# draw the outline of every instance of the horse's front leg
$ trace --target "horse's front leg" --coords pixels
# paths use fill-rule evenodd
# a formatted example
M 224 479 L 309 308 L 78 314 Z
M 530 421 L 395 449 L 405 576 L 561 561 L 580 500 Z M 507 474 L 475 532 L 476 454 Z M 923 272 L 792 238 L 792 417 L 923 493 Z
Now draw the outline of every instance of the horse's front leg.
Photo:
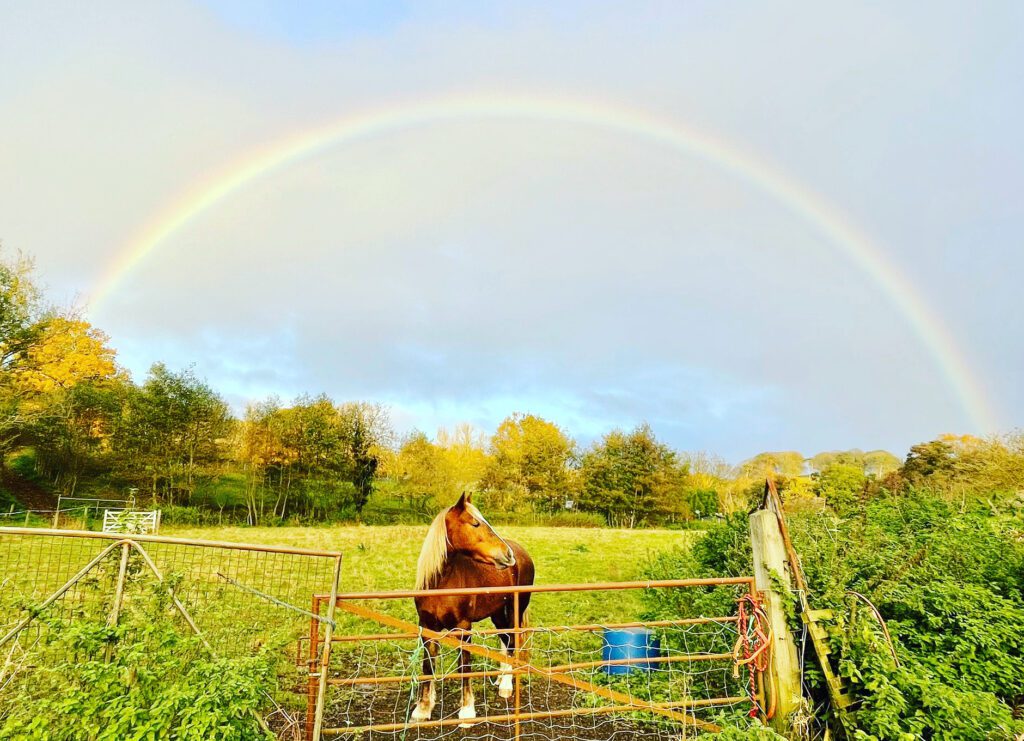
M 422 669 L 423 677 L 420 683 L 419 700 L 411 715 L 411 721 L 422 721 L 429 720 L 436 703 L 436 692 L 434 680 L 434 662 L 439 649 L 439 644 L 433 640 L 424 640 L 424 646 L 425 650 Z
M 464 647 L 471 641 L 471 636 L 468 632 L 471 626 L 466 626 L 461 639 L 463 646 L 460 650 L 460 671 L 462 675 L 462 701 L 458 716 L 462 720 L 476 719 L 475 701 L 470 678 L 467 674 L 472 671 L 471 653 Z M 471 728 L 473 723 L 461 723 L 460 728 Z
M 512 672 L 513 668 L 511 664 L 507 662 L 503 662 L 500 666 L 500 672 L 498 683 L 498 696 L 504 699 L 510 699 L 514 692 L 514 685 Z M 502 645 L 501 651 L 504 656 L 509 657 L 513 655 L 513 647 L 514 637 L 511 632 L 507 633 L 504 632 L 499 634 Z

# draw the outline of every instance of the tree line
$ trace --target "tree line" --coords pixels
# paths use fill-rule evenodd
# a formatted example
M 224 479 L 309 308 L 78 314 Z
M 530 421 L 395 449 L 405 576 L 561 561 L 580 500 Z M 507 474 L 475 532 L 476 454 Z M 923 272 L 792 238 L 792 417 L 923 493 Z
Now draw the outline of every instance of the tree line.
M 563 427 L 536 415 L 519 413 L 508 416 L 491 435 L 465 424 L 430 436 L 416 429 L 401 436 L 394 431 L 384 405 L 363 401 L 337 402 L 325 395 L 302 396 L 286 404 L 274 397 L 252 403 L 237 417 L 222 397 L 190 368 L 177 371 L 157 362 L 138 384 L 118 365 L 108 337 L 74 312 L 47 304 L 33 277 L 31 261 L 21 258 L 0 260 L 0 453 L 5 466 L 20 451 L 31 451 L 31 473 L 63 495 L 123 496 L 127 492 L 167 507 L 200 506 L 209 510 L 242 512 L 252 524 L 298 518 L 317 521 L 361 516 L 374 495 L 401 503 L 407 511 L 427 515 L 465 489 L 480 491 L 493 511 L 554 516 L 580 512 L 608 525 L 627 526 L 674 523 L 744 509 L 766 474 L 775 477 L 792 495 L 835 500 L 859 496 L 869 482 L 943 471 L 955 482 L 957 467 L 982 455 L 1017 466 L 1012 438 L 996 442 L 952 437 L 916 447 L 904 462 L 884 451 L 824 452 L 808 458 L 794 451 L 759 454 L 735 467 L 709 453 L 679 453 L 659 439 L 648 424 L 611 432 L 583 447 Z

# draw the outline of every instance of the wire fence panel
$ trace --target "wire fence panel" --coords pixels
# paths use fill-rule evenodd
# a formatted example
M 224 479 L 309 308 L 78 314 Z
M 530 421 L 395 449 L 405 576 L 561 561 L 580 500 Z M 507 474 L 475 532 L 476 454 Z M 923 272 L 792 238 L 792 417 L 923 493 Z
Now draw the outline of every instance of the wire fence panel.
M 224 658 L 246 657 L 269 651 L 278 656 L 276 688 L 268 688 L 268 704 L 276 706 L 271 724 L 279 732 L 305 728 L 307 666 L 296 667 L 294 658 L 300 638 L 308 638 L 311 595 L 337 589 L 341 555 L 337 553 L 176 539 L 153 536 L 0 527 L 0 663 L 6 662 L 5 673 L 31 671 L 43 646 L 48 661 L 61 657 L 61 639 L 78 626 L 118 624 L 119 617 L 146 607 L 149 600 L 166 599 L 163 612 L 169 614 L 183 633 L 197 634 L 212 655 Z M 121 630 L 111 651 L 143 638 Z M 69 644 L 68 653 L 81 652 L 81 643 Z M 5 698 L 0 680 L 0 711 Z
M 686 590 L 721 591 L 721 604 L 739 605 L 743 599 L 757 601 L 752 577 L 634 583 L 555 585 L 464 591 L 468 593 L 506 591 L 510 601 L 529 591 L 531 616 L 570 615 L 587 618 L 575 624 L 549 624 L 529 616 L 526 624 L 504 631 L 480 624 L 471 631 L 436 633 L 418 627 L 412 597 L 425 591 L 339 595 L 322 735 L 366 740 L 439 739 L 574 741 L 637 738 L 676 740 L 698 730 L 717 730 L 712 716 L 725 708 L 762 709 L 762 664 L 744 661 L 739 649 L 754 625 L 740 610 L 724 615 L 622 620 L 619 594 L 627 589 L 674 593 L 668 603 L 685 600 Z M 436 640 L 441 646 L 433 666 L 437 701 L 429 720 L 413 720 L 413 710 L 420 696 L 420 683 L 431 678 L 423 672 L 424 640 Z M 621 655 L 609 651 L 609 638 L 623 633 L 639 636 L 641 652 Z M 460 718 L 463 679 L 469 679 L 475 701 L 476 718 Z M 501 633 L 512 633 L 519 650 L 510 657 L 502 653 Z M 471 641 L 472 664 L 468 669 L 459 662 L 463 637 Z M 311 640 L 323 641 L 317 621 L 310 622 Z M 325 609 L 329 599 L 323 595 L 314 602 L 318 611 Z M 316 674 L 319 650 L 308 652 Z M 515 692 L 511 692 L 506 674 L 514 678 Z

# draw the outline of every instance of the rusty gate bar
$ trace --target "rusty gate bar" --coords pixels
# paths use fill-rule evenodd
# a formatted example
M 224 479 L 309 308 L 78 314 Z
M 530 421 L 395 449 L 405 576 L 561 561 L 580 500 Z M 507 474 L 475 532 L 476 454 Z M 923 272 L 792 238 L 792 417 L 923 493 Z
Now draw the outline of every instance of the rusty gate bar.
M 142 542 L 153 542 L 171 545 L 200 546 L 210 548 L 311 556 L 335 559 L 340 557 L 339 552 L 314 550 L 302 548 L 223 541 L 212 541 L 145 534 L 110 533 L 93 531 L 41 528 L 0 527 L 0 535 L 25 535 L 66 537 L 84 539 L 127 540 Z
M 685 723 L 690 723 L 714 731 L 721 730 L 717 725 L 646 701 L 636 700 L 618 691 L 603 687 L 537 666 L 516 658 L 506 658 L 501 654 L 486 647 L 462 642 L 432 630 L 422 628 L 422 635 L 445 645 L 459 647 L 473 654 L 495 661 L 531 669 L 533 673 L 553 681 L 612 700 L 630 703 L 633 710 L 646 710 Z M 339 606 L 344 610 L 360 617 L 378 621 L 384 624 L 408 629 L 410 624 L 400 619 L 345 602 L 344 597 L 338 597 Z M 418 727 L 416 723 L 409 723 L 408 728 Z
M 737 577 L 703 578 L 671 580 L 651 580 L 616 582 L 588 582 L 564 584 L 523 585 L 495 587 L 470 587 L 428 590 L 406 590 L 339 594 L 337 599 L 346 601 L 363 600 L 388 600 L 429 596 L 439 597 L 451 596 L 509 594 L 528 592 L 532 594 L 555 592 L 604 591 L 711 586 L 746 585 L 756 593 L 754 577 L 741 576 Z M 321 595 L 324 599 L 329 599 L 329 595 Z
M 584 624 L 549 626 L 540 628 L 527 625 L 520 628 L 520 633 L 527 634 L 538 632 L 548 633 L 571 632 L 595 632 L 607 629 L 650 627 L 677 627 L 681 626 L 714 623 L 737 623 L 738 616 L 721 616 L 719 617 L 708 617 L 653 621 L 612 622 L 605 624 L 590 623 Z M 375 634 L 336 635 L 331 639 L 335 642 L 348 642 L 410 640 L 419 638 L 419 633 L 379 633 Z M 447 636 L 458 637 L 462 635 L 487 636 L 508 633 L 508 629 L 485 629 L 464 631 L 457 629 L 442 632 Z
M 513 593 L 513 626 L 515 631 L 514 636 L 514 656 L 518 658 L 520 651 L 522 642 L 521 631 L 522 628 L 520 614 L 520 592 Z M 514 738 L 516 741 L 520 738 L 521 708 L 521 676 L 518 671 L 513 677 L 514 685 L 514 705 L 515 709 L 514 734 Z
M 336 559 L 329 599 L 324 642 L 323 643 L 323 654 L 320 660 L 320 669 L 319 673 L 313 737 L 319 741 L 322 729 L 325 706 L 327 682 L 330 664 L 330 658 L 333 644 L 332 640 L 335 611 L 339 601 L 338 596 L 341 574 L 342 558 L 339 553 Z M 315 652 L 319 647 L 315 642 L 313 646 Z
M 307 662 L 307 710 L 305 718 L 305 738 L 310 741 L 314 738 L 315 716 L 317 712 L 318 700 L 318 672 L 324 669 L 318 669 L 319 664 L 318 657 L 320 638 L 320 621 L 316 619 L 311 619 L 310 624 L 309 647 L 309 654 Z M 312 611 L 314 615 L 320 616 L 320 607 L 323 601 L 323 597 L 315 594 L 312 598 Z
M 513 723 L 517 740 L 520 735 L 520 721 L 579 715 L 647 711 L 716 732 L 720 728 L 686 712 L 690 708 L 723 706 L 751 701 L 748 695 L 663 702 L 647 702 L 571 677 L 568 673 L 578 669 L 591 669 L 606 665 L 626 665 L 645 662 L 662 663 L 735 660 L 733 653 L 702 653 L 676 656 L 579 662 L 540 668 L 519 657 L 524 650 L 524 637 L 543 632 L 594 632 L 612 627 L 668 627 L 709 624 L 738 624 L 737 615 L 599 624 L 592 623 L 546 627 L 520 624 L 517 607 L 521 593 L 561 593 L 717 586 L 741 586 L 756 598 L 758 594 L 753 576 L 736 577 L 608 582 L 428 590 L 398 590 L 383 592 L 360 592 L 314 596 L 314 612 L 319 612 L 323 602 L 330 601 L 346 612 L 402 632 L 321 637 L 318 624 L 310 629 L 310 684 L 316 679 L 321 685 L 392 684 L 420 681 L 425 677 L 415 673 L 400 676 L 328 678 L 329 663 L 318 663 L 317 642 L 340 642 L 413 640 L 428 637 L 445 645 L 469 635 L 487 636 L 509 633 L 509 629 L 498 629 L 433 631 L 421 628 L 413 633 L 409 622 L 353 604 L 354 601 L 383 601 L 407 599 L 425 595 L 444 596 L 487 594 L 507 594 L 513 597 L 514 656 L 509 658 L 484 646 L 469 644 L 468 650 L 476 656 L 510 664 L 511 671 L 490 670 L 448 673 L 434 676 L 438 681 L 463 678 L 486 678 L 512 674 L 514 682 L 514 712 L 468 719 L 452 718 L 414 722 L 384 723 L 338 728 L 323 727 L 307 737 L 318 741 L 321 736 L 336 736 L 367 732 L 446 727 L 460 724 Z M 523 712 L 521 704 L 521 679 L 523 675 L 533 675 L 567 685 L 585 693 L 593 693 L 619 704 L 538 712 Z M 759 672 L 753 670 L 757 676 L 757 704 L 764 708 L 763 682 Z M 318 699 L 318 712 L 322 714 L 323 694 Z
M 721 661 L 733 659 L 733 653 L 705 654 L 707 653 L 664 657 L 647 657 L 623 659 L 614 659 L 563 664 L 546 667 L 545 671 L 562 673 L 605 666 L 624 666 L 660 663 L 689 663 L 705 661 Z M 424 675 L 395 675 L 382 677 L 364 677 L 328 678 L 328 684 L 336 686 L 386 684 L 423 681 L 428 678 Z M 519 667 L 509 671 L 493 670 L 446 673 L 442 675 L 431 675 L 440 680 L 471 678 L 493 678 L 508 674 L 515 676 L 537 673 L 528 667 Z

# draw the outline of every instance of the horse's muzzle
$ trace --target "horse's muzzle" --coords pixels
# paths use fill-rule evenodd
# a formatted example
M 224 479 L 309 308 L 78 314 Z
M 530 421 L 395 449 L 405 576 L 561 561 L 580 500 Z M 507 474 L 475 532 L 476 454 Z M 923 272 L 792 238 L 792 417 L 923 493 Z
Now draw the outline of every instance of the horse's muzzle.
M 500 570 L 504 570 L 512 567 L 516 565 L 516 560 L 514 554 L 511 549 L 509 549 L 506 556 L 501 560 L 496 562 L 496 567 Z

